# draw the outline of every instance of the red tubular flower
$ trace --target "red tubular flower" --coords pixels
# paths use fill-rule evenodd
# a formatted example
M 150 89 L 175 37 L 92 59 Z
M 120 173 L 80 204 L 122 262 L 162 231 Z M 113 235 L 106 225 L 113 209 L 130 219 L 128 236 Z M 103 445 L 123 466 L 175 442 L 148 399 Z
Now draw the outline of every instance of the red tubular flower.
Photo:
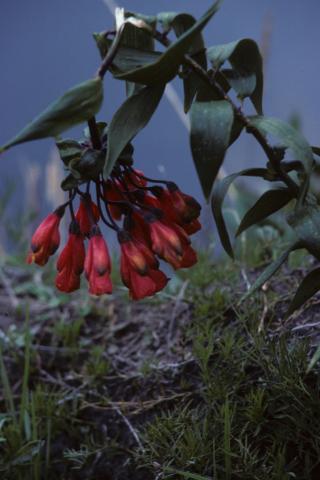
M 139 170 L 135 169 L 132 169 L 132 171 L 126 172 L 124 175 L 124 179 L 128 188 L 129 191 L 134 190 L 139 187 L 144 187 L 147 185 L 147 181 L 143 176 L 143 172 Z
M 79 226 L 77 222 L 71 222 L 68 240 L 57 261 L 57 267 L 58 273 L 56 277 L 56 287 L 61 291 L 69 293 L 79 289 L 80 285 L 80 276 L 84 268 L 85 254 L 85 250 L 83 236 L 80 232 Z
M 127 199 L 121 194 L 121 187 L 120 183 L 116 180 L 112 181 L 111 180 L 107 180 L 104 185 L 104 196 L 107 201 L 116 202 L 123 202 Z M 120 220 L 125 210 L 122 205 L 111 204 L 109 206 L 109 210 L 114 220 Z
M 99 295 L 112 293 L 112 286 L 110 277 L 111 267 L 111 263 L 107 245 L 101 234 L 100 229 L 95 225 L 91 230 L 90 235 L 89 244 L 84 266 L 86 277 L 89 283 L 89 292 L 95 295 Z
M 161 258 L 171 264 L 174 269 L 185 268 L 190 267 L 197 262 L 197 257 L 195 252 L 190 245 L 190 241 L 185 231 L 179 225 L 172 223 L 171 225 L 164 220 L 159 220 L 152 216 L 149 220 L 149 226 L 153 252 L 157 254 Z
M 60 238 L 59 227 L 61 219 L 64 214 L 65 209 L 64 207 L 60 207 L 46 217 L 37 228 L 32 237 L 31 244 L 31 250 L 27 257 L 27 263 L 31 264 L 33 262 L 41 266 L 45 265 L 51 255 L 53 255 L 58 248 L 60 243 Z
M 123 231 L 118 234 L 121 250 L 121 275 L 123 283 L 129 288 L 130 297 L 135 300 L 138 300 L 155 294 L 166 286 L 168 279 L 163 272 L 158 269 L 159 263 L 150 249 L 143 243 L 138 240 L 133 238 L 126 232 Z
M 93 224 L 98 222 L 100 218 L 99 210 L 97 206 L 91 199 L 89 195 L 86 197 L 81 197 L 80 204 L 77 212 L 75 217 L 80 227 L 80 231 L 83 235 L 88 236 L 93 225 Z
M 137 240 L 145 244 L 150 250 L 151 246 L 151 242 L 148 223 L 144 219 L 143 214 L 137 210 L 133 210 L 126 216 L 123 224 L 123 228 L 129 233 L 132 238 Z
M 155 195 L 159 205 L 163 212 L 166 219 L 179 225 L 189 234 L 193 234 L 201 228 L 201 224 L 197 220 L 200 214 L 201 208 L 200 204 L 192 197 L 181 192 L 174 183 L 168 183 L 168 188 L 165 189 L 157 186 L 150 189 L 154 195 Z
M 197 219 L 194 220 L 188 223 L 181 225 L 181 226 L 185 232 L 189 235 L 191 235 L 195 233 L 200 230 L 201 230 L 202 227 L 200 221 Z

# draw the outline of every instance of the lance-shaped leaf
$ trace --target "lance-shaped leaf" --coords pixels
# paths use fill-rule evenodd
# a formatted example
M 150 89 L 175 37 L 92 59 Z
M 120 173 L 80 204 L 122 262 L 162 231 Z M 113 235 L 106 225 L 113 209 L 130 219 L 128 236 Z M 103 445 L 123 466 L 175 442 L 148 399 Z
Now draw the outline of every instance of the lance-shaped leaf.
M 139 67 L 151 64 L 158 60 L 161 55 L 161 52 L 147 50 L 144 48 L 138 48 L 120 45 L 110 67 L 111 72 L 114 74 L 118 74 L 130 71 Z M 95 33 L 94 36 L 100 51 L 102 58 L 106 56 L 113 42 L 105 37 L 105 35 Z
M 294 243 L 274 261 L 266 268 L 253 284 L 247 293 L 241 298 L 239 303 L 241 303 L 258 290 L 276 273 L 287 259 L 290 253 L 295 250 L 301 247 L 300 243 Z
M 84 122 L 96 114 L 99 110 L 101 106 L 103 98 L 103 86 L 100 78 L 94 78 L 78 85 L 69 90 L 61 97 L 50 105 L 37 117 L 29 124 L 16 136 L 2 148 L 5 150 L 14 145 L 33 140 L 49 137 L 54 137 L 77 124 Z
M 261 116 L 252 116 L 250 120 L 251 125 L 257 128 L 263 135 L 269 134 L 279 139 L 283 146 L 291 149 L 297 159 L 303 162 L 306 172 L 310 173 L 313 163 L 313 157 L 311 148 L 307 141 L 301 133 L 289 124 L 279 119 Z
M 203 100 L 197 94 L 197 99 L 192 105 L 190 112 L 191 127 L 190 134 L 190 140 L 192 155 L 200 181 L 204 195 L 208 199 L 210 195 L 213 183 L 223 162 L 227 148 L 229 146 L 234 117 L 232 106 L 226 100 Z
M 262 221 L 269 216 L 282 208 L 289 203 L 289 202 L 293 197 L 292 192 L 288 189 L 281 188 L 277 189 L 273 189 L 265 192 L 253 206 L 245 215 L 242 220 L 239 226 L 237 231 L 236 236 L 240 235 L 240 234 L 251 226 Z
M 81 182 L 77 179 L 71 174 L 68 174 L 66 178 L 61 182 L 61 189 L 65 191 L 68 191 L 78 187 Z
M 251 39 L 243 39 L 226 44 L 211 47 L 207 49 L 207 58 L 212 64 L 214 69 L 220 68 L 224 62 L 228 60 L 233 68 L 238 73 L 238 81 L 232 85 L 239 95 L 243 97 L 249 96 L 258 113 L 262 114 L 263 77 L 263 63 L 261 54 L 257 43 Z M 255 84 L 253 88 L 253 78 L 255 78 Z M 240 82 L 239 78 L 243 80 Z
M 222 210 L 222 206 L 226 195 L 230 186 L 238 177 L 243 176 L 263 177 L 268 174 L 268 170 L 264 168 L 256 168 L 254 169 L 246 169 L 242 171 L 232 174 L 224 178 L 215 184 L 212 194 L 211 203 L 212 210 L 213 214 L 217 227 L 220 240 L 226 252 L 233 258 L 234 256 L 229 236 L 223 215 Z
M 121 40 L 121 45 L 141 50 L 152 52 L 154 51 L 155 43 L 153 36 L 142 28 L 138 28 L 137 26 L 127 22 L 124 29 Z M 138 20 L 142 20 L 150 27 L 153 32 L 156 27 L 156 17 L 150 17 L 142 16 L 139 14 L 129 12 L 125 12 L 125 17 L 138 18 Z M 126 84 L 126 93 L 128 97 L 137 92 L 141 89 L 141 85 L 137 84 L 133 82 L 127 81 Z M 130 67 L 130 71 L 133 68 L 141 67 L 141 64 L 134 67 Z
M 320 268 L 316 268 L 316 269 L 310 272 L 303 280 L 299 286 L 297 291 L 293 299 L 290 304 L 288 309 L 286 313 L 286 317 L 289 317 L 294 311 L 298 309 L 308 300 L 320 290 Z
M 164 85 L 155 85 L 153 86 L 147 86 L 143 88 L 138 92 L 130 96 L 120 107 L 113 117 L 108 128 L 108 138 L 107 151 L 104 169 L 104 178 L 107 179 L 121 153 L 127 145 L 149 121 L 157 107 L 164 92 Z
M 182 35 L 196 23 L 196 19 L 192 15 L 184 13 L 168 12 L 162 12 L 157 15 L 158 21 L 162 24 L 164 32 L 168 32 L 172 28 L 178 38 Z M 197 74 L 185 66 L 183 78 L 184 94 L 184 110 L 186 114 L 189 110 L 193 100 L 197 92 L 202 86 L 202 81 Z M 201 32 L 195 37 L 189 49 L 188 54 L 192 56 L 195 61 L 203 68 L 207 71 L 207 60 L 205 50 L 205 45 Z
M 310 361 L 307 369 L 307 373 L 309 373 L 320 359 L 320 345 L 319 345 L 316 350 Z
M 239 99 L 243 99 L 252 95 L 255 90 L 256 86 L 256 76 L 253 74 L 240 74 L 236 71 L 231 69 L 221 69 L 221 74 L 225 77 L 231 88 L 235 90 L 237 94 Z
M 167 48 L 157 61 L 152 64 L 121 74 L 116 75 L 116 78 L 141 83 L 147 85 L 151 85 L 157 83 L 165 83 L 174 78 L 178 71 L 179 67 L 183 62 L 184 56 L 189 50 L 195 39 L 219 8 L 222 1 L 218 0 L 198 21 Z
M 302 242 L 304 247 L 320 261 L 320 215 L 319 206 L 317 203 L 313 205 L 309 204 L 303 207 L 298 209 L 287 218 L 288 224 L 292 227 L 300 241 Z
M 75 158 L 80 158 L 83 149 L 80 144 L 76 141 L 72 139 L 66 139 L 62 140 L 58 140 L 56 143 L 57 149 L 58 147 L 60 157 L 63 162 L 67 167 L 69 163 L 69 162 Z

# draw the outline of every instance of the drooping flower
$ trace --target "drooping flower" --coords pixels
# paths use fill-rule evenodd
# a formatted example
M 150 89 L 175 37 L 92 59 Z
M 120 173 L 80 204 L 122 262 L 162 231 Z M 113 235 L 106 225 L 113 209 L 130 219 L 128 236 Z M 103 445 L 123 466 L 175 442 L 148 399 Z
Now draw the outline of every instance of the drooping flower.
M 197 219 L 194 220 L 188 223 L 181 225 L 181 228 L 189 235 L 191 235 L 199 231 L 202 227 L 200 221 Z
M 125 209 L 121 203 L 125 202 L 126 200 L 124 196 L 121 192 L 121 187 L 120 183 L 116 180 L 111 181 L 109 178 L 104 184 L 104 196 L 106 201 L 110 202 L 108 205 L 109 210 L 114 220 L 120 220 L 122 216 L 125 211 Z
M 153 295 L 164 288 L 169 280 L 163 272 L 159 270 L 159 263 L 150 249 L 143 243 L 138 240 L 133 238 L 126 231 L 122 231 L 118 233 L 121 250 L 121 264 L 120 268 L 122 281 L 128 287 L 131 298 L 137 300 Z
M 57 261 L 57 267 L 58 273 L 56 277 L 56 287 L 61 291 L 69 293 L 79 289 L 80 285 L 80 276 L 84 268 L 85 254 L 84 240 L 77 222 L 76 221 L 71 223 L 70 227 L 68 240 Z
M 194 198 L 180 191 L 178 187 L 172 182 L 168 182 L 167 188 L 164 188 L 156 186 L 151 189 L 152 193 L 155 195 L 159 205 L 163 212 L 167 220 L 171 221 L 183 227 L 186 231 L 188 230 L 195 234 L 195 226 L 199 227 L 200 222 L 194 223 L 192 227 L 188 228 L 192 222 L 198 219 L 201 211 L 201 206 Z
M 131 169 L 131 171 L 127 171 L 124 175 L 124 179 L 128 187 L 128 190 L 134 190 L 137 188 L 145 187 L 147 185 L 147 181 L 144 177 L 142 171 L 135 169 Z
M 54 254 L 58 248 L 60 243 L 60 235 L 59 228 L 60 222 L 65 210 L 64 207 L 60 207 L 46 217 L 37 228 L 32 237 L 31 244 L 31 250 L 27 257 L 27 263 L 31 264 L 33 262 L 41 266 L 46 264 L 50 256 Z
M 95 203 L 91 199 L 90 194 L 85 196 L 81 197 L 79 207 L 75 217 L 79 224 L 80 231 L 83 235 L 88 236 L 90 232 L 92 226 L 99 221 L 100 217 L 99 209 Z
M 151 241 L 149 227 L 148 222 L 144 219 L 143 212 L 136 210 L 134 210 L 128 214 L 125 219 L 124 224 L 125 229 L 130 233 L 131 237 L 147 245 L 151 250 Z
M 149 220 L 150 235 L 152 244 L 152 250 L 162 259 L 171 264 L 174 269 L 185 268 L 190 267 L 197 262 L 197 258 L 196 253 L 190 245 L 190 241 L 185 231 L 178 225 L 174 223 L 170 224 L 164 220 L 160 220 L 151 216 Z
M 98 295 L 112 293 L 112 285 L 110 276 L 111 268 L 111 264 L 110 257 L 107 245 L 100 231 L 99 227 L 95 226 L 91 229 L 89 237 L 89 243 L 84 266 L 86 277 L 89 283 L 89 291 L 91 294 Z

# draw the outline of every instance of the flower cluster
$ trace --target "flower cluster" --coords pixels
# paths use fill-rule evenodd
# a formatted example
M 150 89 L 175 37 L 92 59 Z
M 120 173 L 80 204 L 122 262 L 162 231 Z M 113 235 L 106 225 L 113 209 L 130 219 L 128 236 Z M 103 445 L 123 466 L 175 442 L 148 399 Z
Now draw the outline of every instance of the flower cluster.
M 111 272 L 111 262 L 107 244 L 98 225 L 99 220 L 116 232 L 121 251 L 120 268 L 122 280 L 129 290 L 132 299 L 137 300 L 155 294 L 166 286 L 168 279 L 159 268 L 159 259 L 166 261 L 175 269 L 191 267 L 197 260 L 196 252 L 191 246 L 189 236 L 199 230 L 201 226 L 198 219 L 201 207 L 195 199 L 184 193 L 172 182 L 154 180 L 145 177 L 143 173 L 130 166 L 121 164 L 116 166 L 107 182 L 99 177 L 96 181 L 87 183 L 86 192 L 74 187 L 70 192 L 70 200 L 45 218 L 36 230 L 31 240 L 31 250 L 27 258 L 28 263 L 34 262 L 41 266 L 46 264 L 50 256 L 56 252 L 60 243 L 59 224 L 68 206 L 71 216 L 68 239 L 58 258 L 57 265 L 56 287 L 63 292 L 71 292 L 80 288 L 80 278 L 83 271 L 88 282 L 90 293 L 96 295 L 108 294 L 112 293 Z M 95 202 L 91 199 L 90 188 L 95 183 Z M 74 212 L 74 205 L 76 198 L 80 199 L 78 209 Z M 87 248 L 85 244 L 86 238 L 88 242 Z

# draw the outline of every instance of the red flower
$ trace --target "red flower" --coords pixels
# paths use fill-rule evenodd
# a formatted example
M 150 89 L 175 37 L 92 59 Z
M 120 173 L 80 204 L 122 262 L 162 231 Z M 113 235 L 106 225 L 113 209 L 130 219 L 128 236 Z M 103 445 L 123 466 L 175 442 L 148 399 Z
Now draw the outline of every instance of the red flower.
M 124 179 L 125 181 L 129 191 L 134 190 L 137 188 L 141 187 L 145 187 L 147 185 L 147 181 L 143 176 L 143 172 L 139 170 L 135 169 L 131 169 L 133 170 L 124 174 Z
M 91 231 L 90 234 L 89 244 L 84 266 L 86 277 L 89 283 L 89 291 L 91 294 L 98 295 L 112 293 L 112 286 L 110 277 L 111 267 L 111 263 L 107 245 L 98 227 L 94 226 Z
M 181 225 L 181 226 L 185 232 L 189 235 L 191 235 L 195 233 L 200 230 L 201 230 L 202 227 L 200 221 L 197 219 L 194 220 L 188 223 Z
M 104 185 L 104 196 L 107 201 L 112 202 L 125 202 L 125 198 L 121 192 L 121 187 L 120 183 L 116 180 L 110 181 L 112 180 L 107 180 Z M 119 205 L 110 203 L 108 206 L 111 214 L 114 220 L 120 220 L 122 215 L 125 211 L 125 209 L 120 203 Z
M 129 232 L 131 237 L 145 244 L 151 250 L 151 242 L 149 228 L 148 224 L 144 218 L 143 214 L 137 210 L 133 210 L 125 219 L 124 224 L 124 228 Z
M 62 207 L 57 209 L 46 217 L 38 227 L 32 236 L 31 245 L 31 250 L 27 257 L 27 263 L 31 264 L 33 262 L 41 266 L 45 265 L 51 255 L 53 255 L 58 248 L 60 243 L 59 225 L 65 209 Z
M 167 284 L 168 280 L 164 273 L 158 269 L 159 264 L 151 250 L 144 244 L 138 240 L 133 238 L 126 232 L 122 231 L 118 235 L 121 248 L 121 275 L 123 283 L 129 288 L 129 292 L 132 299 L 137 300 L 153 295 L 164 288 Z
M 164 214 L 166 219 L 183 227 L 189 234 L 194 233 L 200 229 L 202 225 L 198 222 L 194 223 L 200 215 L 201 207 L 199 203 L 192 197 L 181 192 L 174 183 L 168 183 L 168 188 L 166 189 L 156 186 L 151 189 L 152 193 L 155 195 L 158 202 L 159 208 L 161 208 Z M 189 224 L 193 223 L 193 225 Z
M 158 256 L 172 265 L 174 269 L 185 268 L 190 267 L 197 262 L 197 257 L 195 252 L 190 245 L 190 241 L 185 231 L 179 225 L 172 223 L 171 225 L 164 220 L 159 220 L 154 217 L 151 217 L 149 224 L 152 247 L 153 252 L 157 254 Z
M 87 197 L 81 198 L 79 207 L 75 217 L 78 222 L 80 227 L 80 231 L 83 235 L 88 236 L 90 232 L 92 226 L 99 221 L 100 217 L 99 209 L 95 203 L 91 199 L 89 195 Z
M 69 236 L 68 240 L 57 261 L 57 267 L 58 273 L 56 277 L 56 287 L 61 291 L 69 293 L 79 289 L 80 285 L 80 276 L 84 268 L 85 254 L 85 248 L 82 234 L 80 232 L 79 226 L 76 222 L 71 224 Z

